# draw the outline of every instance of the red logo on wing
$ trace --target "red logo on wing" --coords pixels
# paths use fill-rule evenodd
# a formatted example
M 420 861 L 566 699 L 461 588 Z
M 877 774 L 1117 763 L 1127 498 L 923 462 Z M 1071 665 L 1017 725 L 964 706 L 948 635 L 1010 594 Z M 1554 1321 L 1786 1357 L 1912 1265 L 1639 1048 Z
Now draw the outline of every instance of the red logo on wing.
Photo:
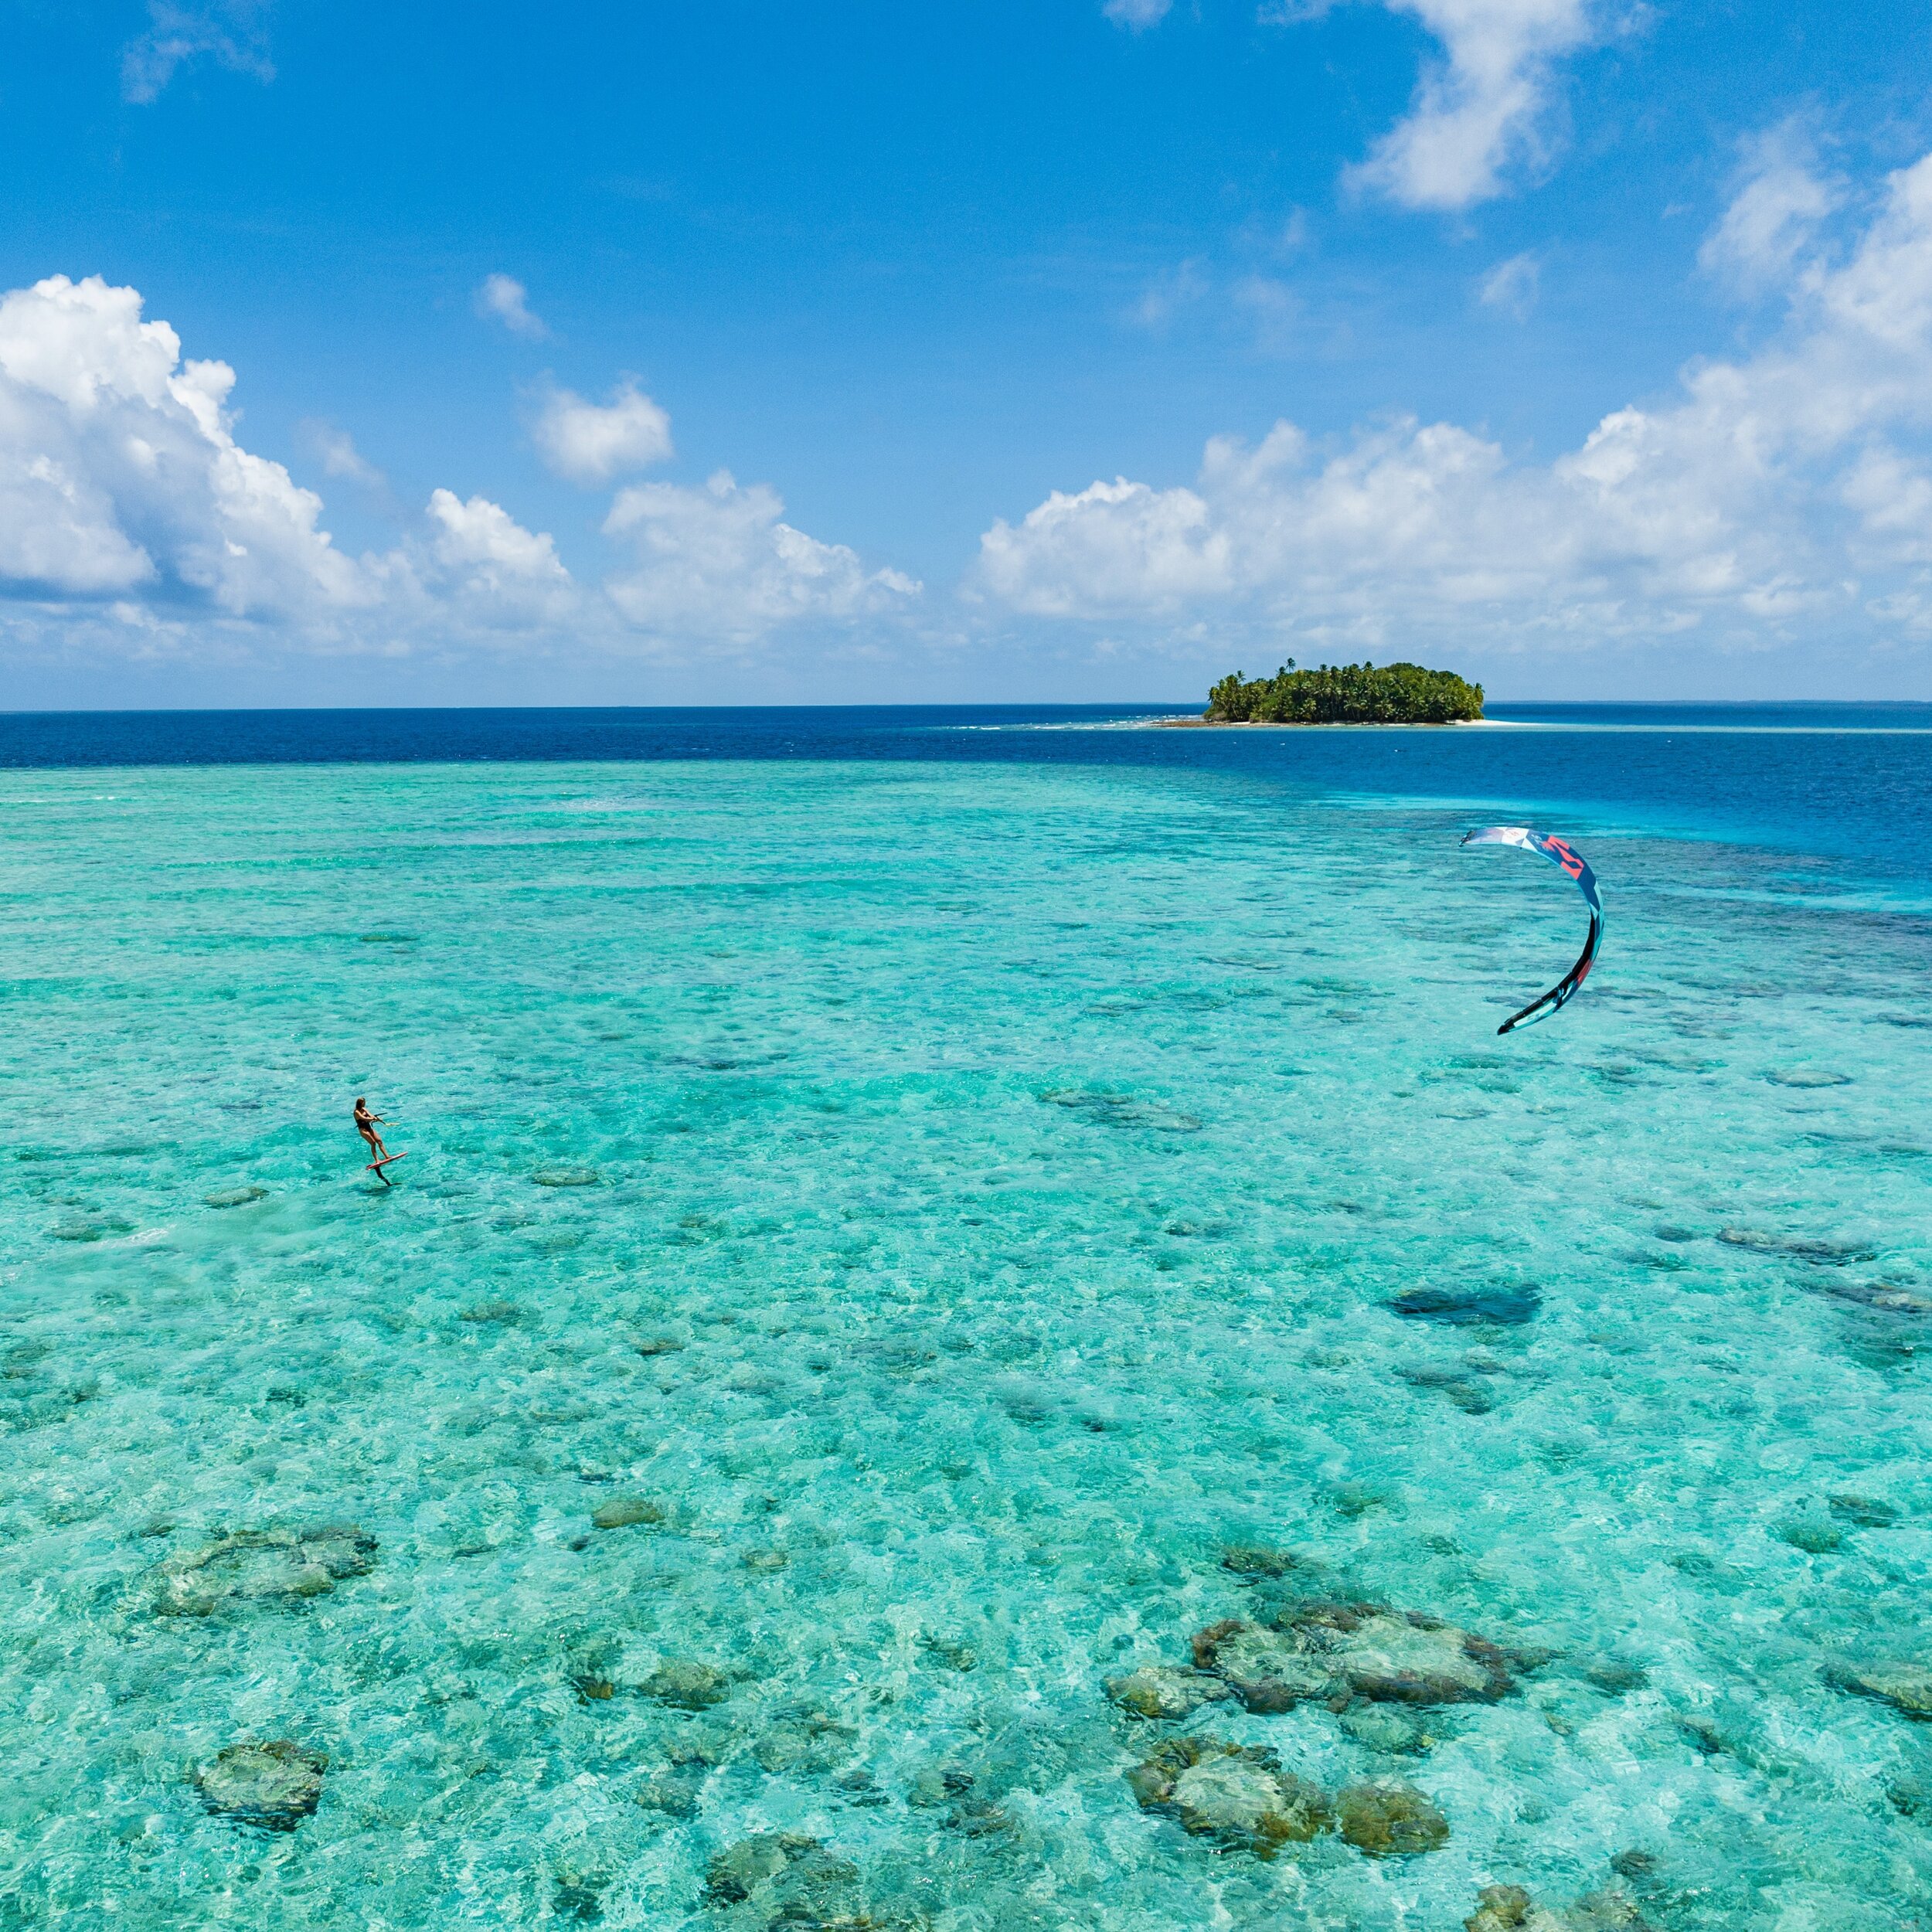
M 1552 836 L 1545 838 L 1544 845 L 1546 852 L 1554 856 L 1560 868 L 1573 881 L 1580 879 L 1585 868 L 1584 862 L 1568 844 L 1560 838 Z

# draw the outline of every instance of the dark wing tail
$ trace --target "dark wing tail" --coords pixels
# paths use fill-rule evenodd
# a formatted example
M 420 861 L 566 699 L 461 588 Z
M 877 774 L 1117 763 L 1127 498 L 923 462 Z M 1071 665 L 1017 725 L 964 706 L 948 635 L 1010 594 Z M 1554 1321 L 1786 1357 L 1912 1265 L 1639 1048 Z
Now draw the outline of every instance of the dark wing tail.
M 1604 916 L 1594 870 L 1567 841 L 1521 826 L 1494 826 L 1466 833 L 1461 844 L 1506 844 L 1529 851 L 1552 862 L 1577 885 L 1589 909 L 1590 926 L 1584 947 L 1575 964 L 1557 985 L 1505 1022 L 1498 1029 L 1499 1036 L 1534 1022 L 1560 1009 L 1582 986 L 1596 961 L 1604 930 Z
M 1505 1022 L 1497 1030 L 1500 1036 L 1522 1026 L 1532 1024 L 1558 1010 L 1580 989 L 1595 963 L 1604 930 L 1604 920 L 1600 910 L 1594 906 L 1590 910 L 1589 930 L 1583 951 L 1575 964 L 1558 984 Z

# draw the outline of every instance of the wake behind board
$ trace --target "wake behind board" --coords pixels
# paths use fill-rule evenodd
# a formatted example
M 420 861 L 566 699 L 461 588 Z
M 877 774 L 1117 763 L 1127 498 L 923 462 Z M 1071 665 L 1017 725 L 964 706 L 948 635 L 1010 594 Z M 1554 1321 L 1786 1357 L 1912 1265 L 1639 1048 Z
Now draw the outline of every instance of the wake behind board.
M 365 1171 L 379 1171 L 406 1156 L 407 1149 L 386 1156 L 384 1159 L 369 1163 Z

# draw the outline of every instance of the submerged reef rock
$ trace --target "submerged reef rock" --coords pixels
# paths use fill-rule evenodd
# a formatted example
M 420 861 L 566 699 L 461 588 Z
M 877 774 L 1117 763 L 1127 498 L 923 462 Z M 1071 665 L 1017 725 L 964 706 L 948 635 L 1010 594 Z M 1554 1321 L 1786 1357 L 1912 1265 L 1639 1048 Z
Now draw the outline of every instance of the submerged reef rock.
M 552 1903 L 557 1919 L 593 1924 L 603 1918 L 602 1893 L 609 1886 L 611 1879 L 601 1874 L 581 1874 L 567 1868 L 556 1873 Z
M 495 1298 L 461 1311 L 458 1318 L 463 1322 L 478 1326 L 521 1327 L 529 1320 L 528 1311 L 515 1302 Z
M 1464 1921 L 1465 1932 L 1650 1932 L 1647 1922 L 1625 1894 L 1613 1889 L 1587 1895 L 1566 1909 L 1555 1912 L 1536 1903 L 1522 1887 L 1510 1885 L 1486 1886 L 1479 1895 L 1478 1910 Z
M 1230 1699 L 1235 1694 L 1229 1684 L 1219 1677 L 1200 1670 L 1158 1665 L 1141 1667 L 1128 1675 L 1108 1681 L 1106 1691 L 1112 1702 L 1134 1716 L 1146 1719 L 1175 1719 L 1186 1717 L 1206 1704 Z
M 927 1920 L 879 1917 L 866 1913 L 821 1912 L 796 1906 L 788 1906 L 770 1925 L 778 1932 L 929 1932 Z
M 1456 1326 L 1522 1325 L 1533 1319 L 1541 1307 L 1541 1291 L 1532 1284 L 1463 1288 L 1420 1287 L 1402 1291 L 1387 1304 L 1399 1316 Z
M 641 1684 L 641 1694 L 652 1700 L 678 1709 L 693 1710 L 706 1709 L 727 1700 L 731 1692 L 728 1676 L 713 1666 L 692 1661 L 668 1658 Z
M 1607 1695 L 1621 1695 L 1646 1687 L 1650 1681 L 1648 1670 L 1641 1664 L 1632 1659 L 1611 1655 L 1589 1660 L 1580 1666 L 1580 1675 L 1593 1686 Z
M 1609 1889 L 1582 1896 L 1562 1915 L 1566 1925 L 1577 1932 L 1653 1932 L 1653 1928 L 1628 1895 L 1616 1889 Z
M 1931 1338 L 1920 1321 L 1901 1322 L 1888 1315 L 1875 1317 L 1861 1310 L 1845 1324 L 1841 1343 L 1847 1356 L 1861 1366 L 1880 1373 L 1908 1369 L 1914 1365 L 1923 1348 Z
M 1889 1804 L 1900 1815 L 1917 1821 L 1932 1819 L 1932 1790 L 1915 1778 L 1908 1777 L 1889 1780 L 1886 1787 L 1886 1796 Z
M 1772 1083 L 1794 1089 L 1823 1089 L 1852 1084 L 1851 1077 L 1835 1071 L 1800 1067 L 1772 1069 L 1764 1077 Z
M 1220 1556 L 1221 1567 L 1247 1581 L 1255 1582 L 1280 1579 L 1297 1572 L 1320 1569 L 1318 1563 L 1293 1550 L 1267 1546 L 1239 1545 L 1224 1547 Z
M 1838 1690 L 1879 1701 L 1915 1719 L 1932 1719 L 1932 1665 L 1902 1661 L 1886 1661 L 1858 1666 L 1837 1665 L 1827 1668 L 1826 1681 Z
M 1434 1851 L 1447 1842 L 1451 1835 L 1447 1820 L 1429 1798 L 1416 1787 L 1397 1780 L 1380 1780 L 1347 1787 L 1335 1800 L 1342 1838 L 1372 1857 L 1408 1856 Z
M 634 1498 L 616 1498 L 604 1502 L 592 1512 L 591 1521 L 596 1529 L 607 1530 L 641 1525 L 648 1526 L 661 1525 L 665 1521 L 665 1512 L 660 1505 L 647 1499 Z
M 601 1175 L 597 1169 L 586 1165 L 549 1165 L 536 1168 L 532 1178 L 536 1185 L 554 1189 L 596 1186 L 600 1183 Z
M 947 1828 L 970 1838 L 990 1838 L 1009 1832 L 1016 1828 L 1014 1817 L 1000 1805 L 983 1797 L 975 1797 L 956 1804 L 947 1812 L 943 1821 Z
M 889 1803 L 888 1794 L 879 1788 L 871 1771 L 860 1765 L 847 1771 L 834 1781 L 839 1801 L 861 1808 L 877 1808 Z
M 699 1806 L 699 1787 L 700 1781 L 687 1774 L 679 1777 L 658 1775 L 648 1777 L 632 1793 L 634 1801 L 641 1808 L 680 1820 L 696 1816 Z
M 1477 1373 L 1467 1369 L 1422 1365 L 1397 1370 L 1401 1379 L 1412 1386 L 1435 1392 L 1467 1414 L 1490 1413 L 1496 1406 L 1496 1397 Z
M 1479 1895 L 1478 1910 L 1464 1920 L 1464 1932 L 1569 1932 L 1561 1919 L 1534 1902 L 1528 1892 L 1516 1886 L 1492 1886 L 1484 1888 Z
M 961 1673 L 976 1669 L 979 1659 L 977 1647 L 964 1639 L 944 1634 L 928 1634 L 920 1638 L 921 1648 L 940 1665 Z
M 821 1849 L 820 1840 L 799 1833 L 762 1834 L 742 1841 L 713 1856 L 706 1869 L 706 1894 L 710 1901 L 739 1903 L 750 1898 L 755 1891 L 785 1873 L 793 1862 Z
M 1922 1316 L 1932 1313 L 1932 1297 L 1921 1288 L 1893 1282 L 1875 1281 L 1827 1281 L 1823 1291 L 1834 1298 L 1884 1315 L 1902 1316 Z
M 229 1209 L 243 1206 L 267 1197 L 269 1190 L 257 1185 L 246 1185 L 212 1192 L 204 1196 L 205 1204 L 211 1208 Z
M 1267 1859 L 1273 1858 L 1284 1843 L 1308 1841 L 1332 1824 L 1328 1804 L 1318 1788 L 1281 1770 L 1275 1753 L 1202 1737 L 1184 1737 L 1165 1742 L 1126 1776 L 1141 1808 L 1174 1817 L 1186 1831 Z
M 726 1045 L 692 1052 L 667 1054 L 662 1057 L 664 1065 L 686 1066 L 708 1071 L 730 1073 L 776 1066 L 791 1058 L 790 1049 L 746 1050 Z
M 1315 1604 L 1292 1608 L 1276 1620 L 1273 1628 L 1236 1619 L 1210 1626 L 1192 1639 L 1195 1665 L 1223 1679 L 1250 1712 L 1284 1711 L 1299 1701 L 1347 1696 L 1417 1705 L 1497 1701 L 1515 1688 L 1506 1654 L 1487 1640 L 1432 1617 L 1364 1604 Z
M 328 1759 L 286 1739 L 258 1743 L 240 1743 L 220 1750 L 212 1763 L 196 1768 L 192 1779 L 206 1806 L 216 1813 L 266 1830 L 291 1832 L 318 1807 Z
M 1421 1756 L 1442 1740 L 1443 1730 L 1400 1707 L 1368 1705 L 1350 1708 L 1338 1715 L 1337 1725 L 1344 1733 L 1367 1748 L 1394 1755 Z
M 1349 1689 L 1330 1658 L 1310 1652 L 1297 1632 L 1281 1633 L 1240 1620 L 1227 1620 L 1198 1633 L 1192 1641 L 1197 1668 L 1220 1677 L 1251 1713 L 1283 1712 L 1304 1699 L 1320 1699 Z
M 1156 1102 L 1140 1100 L 1117 1094 L 1078 1090 L 1055 1090 L 1041 1096 L 1046 1103 L 1076 1111 L 1090 1121 L 1109 1126 L 1179 1134 L 1191 1134 L 1199 1131 L 1202 1124 L 1199 1117 Z
M 825 1712 L 811 1709 L 798 1709 L 781 1713 L 777 1723 L 757 1740 L 752 1754 L 761 1768 L 774 1774 L 789 1771 L 813 1774 L 835 1770 L 850 1760 L 855 1747 L 853 1730 Z
M 332 1525 L 300 1531 L 243 1531 L 166 1557 L 151 1575 L 152 1606 L 158 1615 L 206 1616 L 231 1604 L 257 1601 L 297 1600 L 328 1594 L 339 1580 L 363 1574 L 372 1567 L 377 1539 L 352 1526 Z
M 795 1832 L 762 1834 L 740 1841 L 716 1854 L 706 1866 L 706 1901 L 715 1906 L 730 1906 L 755 1900 L 772 1915 L 767 1923 L 791 1927 L 832 1925 L 859 1926 L 869 1922 L 855 1914 L 854 1893 L 859 1876 L 856 1867 L 828 1851 L 818 1838 Z
M 93 1243 L 115 1235 L 124 1235 L 132 1232 L 133 1223 L 117 1217 L 107 1215 L 91 1218 L 70 1215 L 47 1230 L 50 1239 L 80 1243 Z
M 917 1774 L 907 1790 L 906 1801 L 913 1808 L 930 1810 L 943 1807 L 971 1791 L 975 1781 L 971 1774 L 957 1767 L 930 1767 Z
M 1398 1492 L 1376 1485 L 1352 1481 L 1342 1484 L 1333 1493 L 1332 1502 L 1335 1512 L 1346 1520 L 1356 1521 L 1376 1510 L 1399 1507 L 1400 1501 Z
M 1901 1512 L 1890 1503 L 1853 1493 L 1842 1492 L 1832 1495 L 1828 1499 L 1831 1515 L 1859 1529 L 1893 1527 L 1900 1519 Z
M 1803 1516 L 1791 1519 L 1777 1526 L 1776 1533 L 1780 1540 L 1791 1546 L 1811 1554 L 1828 1554 L 1842 1548 L 1845 1535 L 1836 1523 L 1820 1517 Z
M 1783 1236 L 1767 1230 L 1742 1226 L 1727 1226 L 1719 1230 L 1716 1238 L 1720 1243 L 1758 1253 L 1784 1255 L 1821 1266 L 1842 1266 L 1855 1260 L 1871 1260 L 1875 1251 L 1868 1247 L 1809 1236 Z
M 715 1902 L 737 1903 L 749 1899 L 755 1889 L 785 1872 L 794 1859 L 820 1849 L 820 1841 L 802 1834 L 764 1834 L 742 1841 L 713 1856 L 706 1869 L 707 1896 Z

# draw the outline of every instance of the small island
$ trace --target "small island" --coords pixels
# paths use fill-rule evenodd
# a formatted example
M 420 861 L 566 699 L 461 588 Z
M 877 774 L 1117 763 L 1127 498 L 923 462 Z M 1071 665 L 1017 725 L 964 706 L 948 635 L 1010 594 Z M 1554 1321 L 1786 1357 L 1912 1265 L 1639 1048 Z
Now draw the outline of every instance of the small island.
M 1378 668 L 1369 663 L 1298 669 L 1291 658 L 1273 677 L 1247 680 L 1237 672 L 1213 685 L 1202 724 L 1443 724 L 1482 719 L 1484 689 L 1454 674 L 1403 662 Z

